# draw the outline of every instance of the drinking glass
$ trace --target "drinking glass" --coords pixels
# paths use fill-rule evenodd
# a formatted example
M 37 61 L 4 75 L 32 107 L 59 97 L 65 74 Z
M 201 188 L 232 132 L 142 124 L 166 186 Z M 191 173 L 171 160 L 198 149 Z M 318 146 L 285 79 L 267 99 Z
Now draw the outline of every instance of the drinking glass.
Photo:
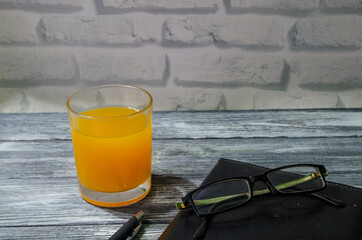
M 111 84 L 85 88 L 75 93 L 67 100 L 67 106 L 71 130 L 76 168 L 81 196 L 87 201 L 95 205 L 106 207 L 116 207 L 128 205 L 137 202 L 146 196 L 150 190 L 151 186 L 152 127 L 152 108 L 153 100 L 151 95 L 143 89 L 129 85 Z

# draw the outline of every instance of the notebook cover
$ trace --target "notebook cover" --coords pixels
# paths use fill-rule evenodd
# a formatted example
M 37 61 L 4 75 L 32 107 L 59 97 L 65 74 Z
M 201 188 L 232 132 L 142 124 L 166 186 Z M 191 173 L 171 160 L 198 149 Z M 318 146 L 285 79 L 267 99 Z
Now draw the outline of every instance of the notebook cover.
M 346 203 L 346 207 L 342 208 L 338 208 L 328 203 L 308 194 L 289 196 L 276 196 L 272 195 L 256 197 L 246 205 L 227 212 L 222 213 L 214 217 L 210 224 L 204 239 L 216 240 L 217 239 L 241 239 L 256 240 L 265 239 L 322 240 L 339 240 L 343 239 L 356 240 L 362 240 L 362 189 L 349 186 L 328 181 L 325 189 L 319 192 L 327 196 L 334 197 Z M 209 174 L 202 183 L 201 186 L 211 182 L 231 177 L 258 175 L 263 173 L 269 169 L 259 166 L 222 158 L 217 163 Z M 193 235 L 202 222 L 202 218 L 198 217 L 192 209 L 182 209 L 177 215 L 166 229 L 159 239 L 163 240 L 194 239 Z

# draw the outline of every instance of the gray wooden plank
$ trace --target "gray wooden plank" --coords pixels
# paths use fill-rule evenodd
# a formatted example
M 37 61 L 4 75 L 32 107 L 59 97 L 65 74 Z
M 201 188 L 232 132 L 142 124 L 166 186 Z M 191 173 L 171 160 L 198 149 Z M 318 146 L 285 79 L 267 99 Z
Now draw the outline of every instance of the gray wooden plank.
M 156 239 L 177 213 L 174 207 L 174 202 L 178 201 L 183 194 L 198 186 L 220 157 L 224 157 L 270 167 L 275 167 L 287 164 L 308 162 L 325 164 L 329 172 L 328 180 L 343 183 L 362 188 L 362 154 L 360 150 L 362 139 L 362 110 L 295 110 L 289 111 L 194 112 L 155 112 L 154 117 L 153 165 L 153 187 L 146 199 L 126 208 L 106 209 L 93 206 L 82 200 L 78 192 L 68 121 L 66 113 L 24 114 L 0 114 L 0 239 L 7 239 L 11 236 L 22 239 L 33 239 L 76 238 L 96 238 L 105 239 L 138 210 L 143 209 L 147 217 L 145 232 L 137 237 L 141 239 Z
M 166 140 L 153 140 L 153 174 L 162 175 L 168 175 L 192 178 L 196 176 L 204 177 L 220 157 L 224 157 L 271 167 L 275 167 L 287 164 L 298 163 L 324 163 L 330 171 L 343 174 L 347 172 L 353 173 L 362 170 L 362 153 L 360 149 L 362 145 L 362 138 L 283 138 L 267 139 L 263 138 L 249 139 L 234 139 L 200 139 L 188 140 L 184 139 Z M 76 178 L 76 172 L 74 164 L 72 145 L 71 141 L 22 141 L 18 142 L 0 142 L 0 179 L 23 179 L 42 178 L 46 179 L 63 178 Z
M 358 110 L 306 110 L 272 111 L 250 111 L 206 112 L 155 112 L 153 120 L 154 138 L 158 139 L 171 138 L 225 138 L 240 137 L 244 138 L 267 137 L 320 137 L 353 136 L 362 136 L 362 109 Z M 57 139 L 70 139 L 70 134 L 68 118 L 66 113 L 4 114 L 0 114 L 0 140 L 33 140 L 44 139 L 48 140 Z
M 0 228 L 0 240 L 17 239 L 37 240 L 62 239 L 108 239 L 121 225 L 121 223 L 117 224 L 97 225 L 81 225 L 71 226 L 67 225 L 63 226 L 36 226 L 10 227 L 6 227 Z M 155 240 L 159 238 L 159 237 L 167 226 L 167 224 L 152 224 L 148 223 L 146 218 L 144 223 L 141 229 L 134 239 L 135 240 L 144 239 L 151 240 Z
M 2 198 L 0 201 L 0 227 L 62 225 L 78 225 L 123 223 L 142 208 L 146 215 L 148 220 L 157 223 L 169 223 L 172 217 L 176 215 L 177 211 L 174 204 L 179 200 L 182 194 L 176 187 L 189 189 L 185 179 L 176 186 L 174 177 L 160 176 L 153 175 L 153 184 L 150 192 L 145 199 L 128 207 L 118 208 L 102 208 L 91 205 L 84 201 L 79 195 L 76 178 L 56 179 L 51 180 L 37 179 L 26 180 L 18 179 L 7 181 L 1 185 L 0 190 Z
M 70 141 L 34 141 L 0 142 L 0 197 L 0 227 L 60 225 L 114 224 L 119 222 L 123 222 L 139 209 L 143 209 L 152 223 L 166 224 L 178 213 L 174 208 L 174 202 L 178 201 L 183 194 L 198 186 L 220 157 L 224 157 L 270 167 L 275 167 L 288 164 L 309 162 L 325 164 L 330 174 L 327 180 L 348 184 L 362 188 L 362 153 L 360 149 L 362 138 L 284 138 L 266 139 L 262 138 L 250 139 L 234 138 L 230 139 L 201 139 L 187 140 L 183 139 L 167 140 L 154 140 L 153 169 L 153 186 L 149 195 L 142 201 L 126 208 L 109 209 L 99 208 L 88 204 L 81 199 L 78 192 L 76 176 Z

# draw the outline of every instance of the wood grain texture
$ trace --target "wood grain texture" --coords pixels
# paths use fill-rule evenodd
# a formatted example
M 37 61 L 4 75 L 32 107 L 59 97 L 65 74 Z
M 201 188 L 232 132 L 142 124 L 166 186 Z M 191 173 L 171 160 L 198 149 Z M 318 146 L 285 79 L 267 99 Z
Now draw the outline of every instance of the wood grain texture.
M 320 110 L 299 111 L 191 112 L 160 112 L 154 114 L 154 128 L 152 176 L 152 189 L 145 199 L 129 207 L 109 209 L 96 207 L 83 201 L 79 196 L 67 115 L 59 113 L 43 114 L 0 114 L 0 239 L 107 239 L 125 221 L 142 208 L 145 213 L 145 227 L 136 239 L 157 239 L 177 213 L 173 205 L 181 196 L 199 185 L 220 157 L 228 158 L 265 166 L 270 168 L 293 163 L 317 163 L 324 164 L 329 172 L 328 180 L 362 188 L 362 111 Z
M 287 111 L 240 111 L 218 112 L 155 112 L 153 119 L 153 134 L 155 139 L 162 138 L 223 138 L 240 137 L 244 138 L 267 137 L 326 137 L 349 136 L 362 136 L 362 110 L 356 110 L 352 111 L 344 110 L 310 110 L 306 111 L 298 110 L 291 110 Z M 23 114 L 0 114 L 0 140 L 48 140 L 71 139 L 68 118 L 66 113 L 51 113 Z
M 110 224 L 100 225 L 102 224 L 95 225 L 66 226 L 30 226 L 18 227 L 15 229 L 11 227 L 5 227 L 0 229 L 0 239 L 25 239 L 29 240 L 48 239 L 102 239 L 106 240 L 115 232 L 120 228 L 121 224 Z M 148 239 L 157 239 L 162 233 L 167 226 L 167 224 L 150 224 L 144 223 L 140 231 L 133 240 Z

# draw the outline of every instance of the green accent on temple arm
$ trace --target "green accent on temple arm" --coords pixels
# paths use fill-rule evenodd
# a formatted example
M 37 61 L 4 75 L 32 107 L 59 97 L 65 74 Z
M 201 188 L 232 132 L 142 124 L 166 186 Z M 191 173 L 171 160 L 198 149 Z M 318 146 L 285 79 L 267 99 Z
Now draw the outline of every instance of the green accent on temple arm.
M 276 189 L 280 190 L 283 189 L 298 185 L 299 184 L 316 179 L 314 178 L 319 177 L 319 173 L 317 172 L 305 176 L 301 178 L 284 183 L 276 186 Z M 194 203 L 199 206 L 212 204 L 229 199 L 236 197 L 242 196 L 243 195 L 247 195 L 247 193 L 243 193 L 241 194 L 237 194 L 219 197 L 207 199 L 199 200 L 194 200 Z M 269 189 L 264 189 L 262 190 L 257 190 L 253 191 L 253 196 L 257 196 L 269 193 Z M 179 209 L 190 207 L 191 206 L 184 206 L 183 202 L 180 202 L 176 203 L 176 208 Z M 325 175 L 323 176 L 328 176 L 328 172 L 327 172 L 323 174 Z

